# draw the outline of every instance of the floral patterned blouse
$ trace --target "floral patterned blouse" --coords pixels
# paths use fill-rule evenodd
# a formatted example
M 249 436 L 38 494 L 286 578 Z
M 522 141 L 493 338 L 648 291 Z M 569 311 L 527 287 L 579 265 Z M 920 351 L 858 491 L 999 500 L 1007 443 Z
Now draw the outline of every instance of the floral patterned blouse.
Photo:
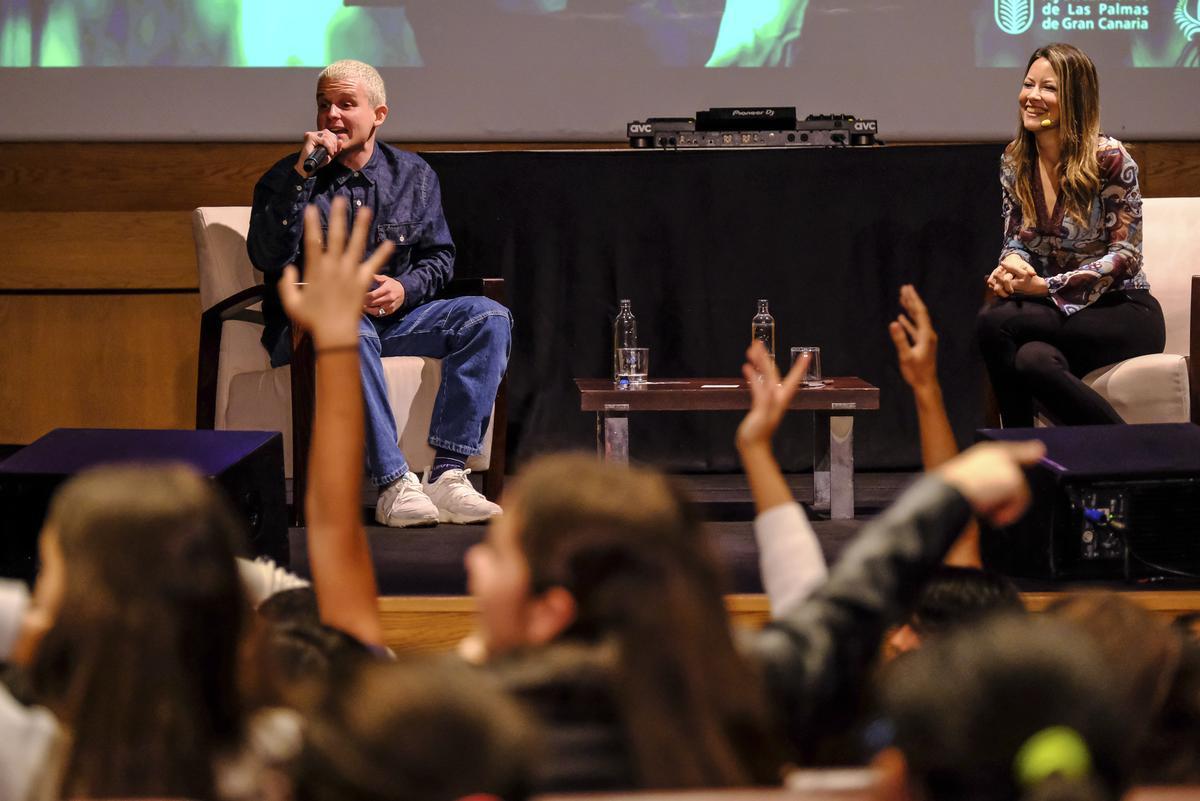
M 1100 189 L 1089 210 L 1087 226 L 1065 215 L 1060 197 L 1053 210 L 1047 211 L 1036 159 L 1032 166 L 1032 184 L 1037 216 L 1036 225 L 1025 227 L 1020 205 L 1015 196 L 1015 169 L 1007 155 L 1001 159 L 1001 177 L 1005 240 L 1000 260 L 1014 253 L 1031 265 L 1047 282 L 1050 298 L 1064 314 L 1070 315 L 1090 305 L 1106 292 L 1127 289 L 1150 289 L 1142 268 L 1142 199 L 1138 183 L 1136 164 L 1122 144 L 1115 139 L 1101 135 L 1097 150 L 1101 183 Z

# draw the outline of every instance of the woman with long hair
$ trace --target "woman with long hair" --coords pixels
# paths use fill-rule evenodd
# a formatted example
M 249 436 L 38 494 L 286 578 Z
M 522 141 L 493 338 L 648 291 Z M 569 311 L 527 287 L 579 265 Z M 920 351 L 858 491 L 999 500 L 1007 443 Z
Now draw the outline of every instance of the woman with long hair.
M 34 605 L 48 626 L 32 650 L 31 681 L 38 701 L 55 713 L 70 738 L 61 779 L 63 797 L 169 797 L 208 798 L 214 795 L 214 765 L 221 755 L 233 752 L 241 742 L 245 720 L 238 680 L 239 656 L 249 613 L 234 556 L 243 530 L 235 514 L 207 480 L 185 467 L 128 467 L 100 467 L 73 478 L 54 498 L 40 541 L 42 563 L 34 593 Z
M 1141 197 L 1135 163 L 1121 142 L 1100 133 L 1098 77 L 1090 57 L 1071 45 L 1058 43 L 1040 48 L 1030 56 L 1019 97 L 1019 123 L 1016 137 L 1006 148 L 1000 167 L 1006 236 L 999 263 L 986 280 L 997 300 L 982 311 L 978 321 L 979 338 L 1004 427 L 1032 426 L 1035 399 L 1059 424 L 1099 424 L 1124 422 L 1110 404 L 1081 380 L 1089 371 L 1129 358 L 1162 351 L 1165 340 L 1164 318 L 1142 269 Z
M 556 789 L 711 787 L 777 783 L 783 758 L 772 730 L 760 678 L 736 650 L 724 610 L 721 573 L 712 548 L 679 487 L 658 472 L 607 465 L 580 454 L 541 458 L 525 471 L 505 498 L 516 507 L 492 525 L 486 541 L 472 549 L 467 558 L 471 592 L 477 599 L 490 662 L 509 688 L 549 724 L 551 757 L 542 768 L 541 784 Z

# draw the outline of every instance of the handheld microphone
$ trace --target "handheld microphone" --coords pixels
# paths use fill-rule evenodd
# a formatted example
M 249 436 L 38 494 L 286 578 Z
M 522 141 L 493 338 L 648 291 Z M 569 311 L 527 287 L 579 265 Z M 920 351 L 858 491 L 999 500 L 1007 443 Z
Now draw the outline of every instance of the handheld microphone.
M 303 164 L 304 170 L 308 173 L 314 172 L 317 168 L 325 163 L 329 158 L 328 150 L 323 145 L 318 145 L 306 159 Z

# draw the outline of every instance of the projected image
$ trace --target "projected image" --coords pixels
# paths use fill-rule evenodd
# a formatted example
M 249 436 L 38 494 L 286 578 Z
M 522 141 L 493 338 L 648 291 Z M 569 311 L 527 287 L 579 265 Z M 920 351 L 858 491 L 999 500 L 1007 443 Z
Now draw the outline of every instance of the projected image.
M 977 66 L 1010 68 L 1024 65 L 1029 53 L 1042 45 L 1057 41 L 1072 43 L 1093 54 L 1119 55 L 1128 67 L 1200 67 L 1200 0 L 1139 0 L 1135 2 L 1096 2 L 1092 0 L 976 0 L 978 6 L 975 19 Z
M 421 58 L 401 5 L 370 7 L 341 0 L 3 0 L 0 4 L 0 67 L 318 67 L 340 58 L 353 57 L 388 66 L 419 66 Z
M 350 56 L 384 67 L 522 63 L 530 67 L 561 62 L 680 67 L 785 67 L 795 65 L 804 51 L 805 16 L 845 13 L 844 2 L 797 0 L 472 0 L 468 2 L 433 0 L 5 0 L 0 3 L 0 67 L 317 67 Z

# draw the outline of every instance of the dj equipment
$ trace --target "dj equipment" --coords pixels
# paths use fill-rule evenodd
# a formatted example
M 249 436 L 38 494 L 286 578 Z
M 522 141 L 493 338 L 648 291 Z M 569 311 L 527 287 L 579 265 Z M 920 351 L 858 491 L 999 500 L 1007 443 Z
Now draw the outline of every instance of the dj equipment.
M 811 115 L 799 121 L 794 107 L 740 107 L 736 108 L 716 108 L 698 112 L 694 118 L 663 117 L 631 122 L 627 126 L 627 136 L 633 148 L 654 148 L 803 147 L 871 146 L 877 144 L 878 124 L 876 120 L 864 120 L 846 115 Z
M 286 566 L 288 559 L 286 492 L 284 480 L 282 436 L 278 432 L 187 430 L 55 429 L 0 463 L 0 522 L 4 529 L 0 541 L 0 575 L 31 581 L 36 573 L 37 538 L 54 491 L 70 477 L 87 468 L 106 463 L 135 462 L 139 463 L 184 462 L 219 485 L 244 519 L 251 553 L 267 555 Z
M 1177 576 L 1200 577 L 1200 426 L 1189 424 L 1152 424 L 979 430 L 980 439 L 1007 441 L 1038 439 L 1046 444 L 1046 456 L 1027 472 L 1033 498 L 1027 514 L 1013 525 L 1000 529 L 983 528 L 982 547 L 985 565 L 1000 572 L 1034 578 L 1069 579 L 1133 579 Z

